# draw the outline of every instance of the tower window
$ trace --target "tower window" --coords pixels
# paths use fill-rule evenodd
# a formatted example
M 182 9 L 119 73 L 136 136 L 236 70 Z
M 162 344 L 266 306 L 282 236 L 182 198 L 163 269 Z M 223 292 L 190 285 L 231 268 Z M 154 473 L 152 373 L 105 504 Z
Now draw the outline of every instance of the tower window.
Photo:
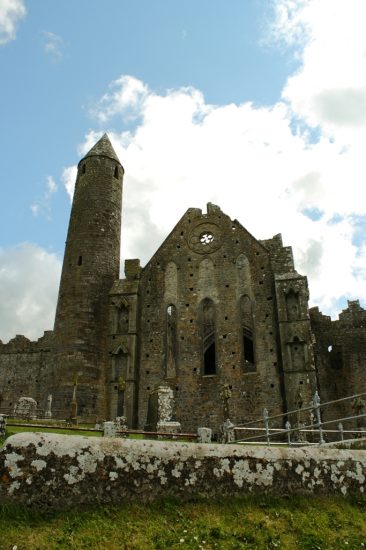
M 78 259 L 77 265 L 80 266 L 82 265 L 82 256 L 79 256 Z
M 116 166 L 114 170 L 114 176 L 117 180 L 119 176 L 118 166 Z
M 86 172 L 86 164 L 83 164 L 82 167 L 82 174 L 85 174 Z

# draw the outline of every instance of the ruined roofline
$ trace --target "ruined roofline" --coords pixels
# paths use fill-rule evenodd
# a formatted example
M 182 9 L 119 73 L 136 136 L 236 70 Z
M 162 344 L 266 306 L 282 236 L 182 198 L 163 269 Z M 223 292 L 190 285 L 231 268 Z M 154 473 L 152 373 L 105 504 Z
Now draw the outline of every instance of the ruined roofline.
M 320 321 L 332 323 L 336 323 L 352 325 L 353 323 L 358 321 L 362 318 L 364 318 L 366 323 L 366 311 L 360 304 L 359 299 L 354 300 L 347 300 L 347 307 L 343 309 L 337 314 L 339 318 L 335 319 L 332 319 L 331 316 L 323 314 L 320 310 L 318 306 L 314 306 L 308 309 L 312 320 L 316 321 Z
M 262 248 L 264 252 L 268 253 L 269 251 L 260 240 L 256 239 L 237 219 L 232 220 L 229 215 L 223 212 L 220 207 L 209 202 L 207 204 L 207 212 L 203 213 L 202 209 L 198 208 L 191 207 L 187 209 L 153 254 L 145 265 L 141 267 L 141 271 L 144 271 L 149 265 L 153 259 L 159 252 L 163 247 L 165 243 L 170 237 L 173 233 L 176 228 L 189 213 L 194 214 L 195 218 L 200 216 L 204 218 L 213 215 L 221 214 L 226 217 L 230 219 L 231 223 L 236 226 L 247 234 L 254 241 Z M 125 262 L 129 260 L 130 259 L 126 259 Z
M 43 346 L 49 347 L 53 338 L 54 333 L 51 329 L 50 330 L 44 331 L 43 335 L 36 340 L 31 340 L 25 336 L 20 334 L 15 335 L 14 337 L 10 338 L 8 342 L 2 342 L 0 339 L 0 350 L 5 351 L 11 350 L 12 351 L 30 351 L 34 350 L 39 351 L 45 347 Z

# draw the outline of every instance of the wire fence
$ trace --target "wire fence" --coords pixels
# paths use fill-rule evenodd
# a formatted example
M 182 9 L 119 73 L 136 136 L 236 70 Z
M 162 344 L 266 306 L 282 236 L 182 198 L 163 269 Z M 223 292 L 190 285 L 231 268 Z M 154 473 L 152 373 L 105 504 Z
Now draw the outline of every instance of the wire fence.
M 234 443 L 299 446 L 306 445 L 323 445 L 328 442 L 341 441 L 362 437 L 366 437 L 366 392 L 322 403 L 316 391 L 311 402 L 308 406 L 273 415 L 269 415 L 268 411 L 265 407 L 261 417 L 246 423 L 238 425 L 230 424 L 230 434 L 223 438 L 223 442 Z M 55 416 L 47 419 L 46 409 L 34 409 L 30 412 L 15 417 L 13 409 L 7 409 L 1 408 L 0 413 L 8 426 L 20 427 L 25 426 L 30 428 L 66 430 L 78 432 L 93 432 L 97 435 L 103 431 L 102 423 L 98 426 L 81 423 L 77 426 L 69 417 L 69 411 L 52 411 Z M 197 433 L 170 433 L 128 429 L 116 429 L 116 436 L 124 437 L 137 436 L 147 438 L 197 440 Z M 335 418 L 323 419 L 325 411 L 330 410 L 336 405 L 341 405 L 346 413 Z
M 234 435 L 231 439 L 230 443 L 253 443 L 299 445 L 324 444 L 328 441 L 342 441 L 366 436 L 366 406 L 365 401 L 366 393 L 355 394 L 347 397 L 322 403 L 316 391 L 310 405 L 282 413 L 270 416 L 267 409 L 263 409 L 262 417 L 244 424 L 233 426 Z M 354 413 L 344 415 L 328 420 L 322 420 L 323 412 L 328 408 L 341 403 Z M 281 422 L 284 427 L 278 427 Z M 270 426 L 277 423 L 275 427 Z M 296 419 L 291 422 L 290 419 Z

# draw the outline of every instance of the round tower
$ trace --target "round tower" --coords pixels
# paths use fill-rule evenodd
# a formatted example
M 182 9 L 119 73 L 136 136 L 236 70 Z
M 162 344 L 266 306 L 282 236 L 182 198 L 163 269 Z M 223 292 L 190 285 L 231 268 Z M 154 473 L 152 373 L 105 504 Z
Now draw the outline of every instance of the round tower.
M 79 163 L 67 238 L 54 327 L 56 342 L 63 351 L 77 349 L 92 353 L 105 352 L 108 327 L 108 295 L 114 280 L 119 278 L 122 189 L 124 170 L 106 134 L 104 135 Z
M 105 382 L 109 363 L 107 348 L 109 293 L 114 281 L 119 278 L 122 187 L 124 171 L 106 133 L 79 163 L 67 238 L 55 320 L 53 357 L 54 371 L 52 386 L 49 390 L 54 399 L 53 403 L 58 416 L 63 418 L 79 416 L 86 419 L 92 419 L 99 415 L 104 416 L 107 407 Z

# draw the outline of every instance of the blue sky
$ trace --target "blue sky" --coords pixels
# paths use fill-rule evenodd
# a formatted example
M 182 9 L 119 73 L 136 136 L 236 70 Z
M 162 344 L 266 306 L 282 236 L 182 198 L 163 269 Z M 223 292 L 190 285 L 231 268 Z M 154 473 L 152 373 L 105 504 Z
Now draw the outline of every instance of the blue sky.
M 17 332 L 36 338 L 52 326 L 76 163 L 104 131 L 108 132 L 125 168 L 122 246 L 122 257 L 141 257 L 144 264 L 186 209 L 191 206 L 203 208 L 208 201 L 214 201 L 260 239 L 282 232 L 285 245 L 292 245 L 298 270 L 309 277 L 311 303 L 332 316 L 346 305 L 347 298 L 366 300 L 365 180 L 364 151 L 366 132 L 366 40 L 362 23 L 366 16 L 364 0 L 187 0 L 83 1 L 0 0 L 0 63 L 2 79 L 0 101 L 2 176 L 0 188 L 0 300 L 0 337 L 5 341 Z
M 26 239 L 61 252 L 64 240 L 68 203 L 66 194 L 51 197 L 50 221 L 43 216 L 33 217 L 29 205 L 43 196 L 45 180 L 48 174 L 58 180 L 64 166 L 78 161 L 76 144 L 82 142 L 86 132 L 95 126 L 88 111 L 106 90 L 110 82 L 123 74 L 132 75 L 147 83 L 153 91 L 163 93 L 168 89 L 192 86 L 202 91 L 208 103 L 223 104 L 251 101 L 260 104 L 271 104 L 279 99 L 292 59 L 273 47 L 265 47 L 266 23 L 273 12 L 271 3 L 255 0 L 226 2 L 215 0 L 172 2 L 165 0 L 128 1 L 110 0 L 106 4 L 98 0 L 71 2 L 42 2 L 29 0 L 23 3 L 28 13 L 19 23 L 16 39 L 0 48 L 0 58 L 2 79 L 0 113 L 3 129 L 0 140 L 4 160 L 2 193 L 1 232 L 3 246 L 14 245 Z M 118 132 L 129 124 L 121 119 L 113 126 Z M 9 203 L 18 205 L 16 211 L 8 208 Z

